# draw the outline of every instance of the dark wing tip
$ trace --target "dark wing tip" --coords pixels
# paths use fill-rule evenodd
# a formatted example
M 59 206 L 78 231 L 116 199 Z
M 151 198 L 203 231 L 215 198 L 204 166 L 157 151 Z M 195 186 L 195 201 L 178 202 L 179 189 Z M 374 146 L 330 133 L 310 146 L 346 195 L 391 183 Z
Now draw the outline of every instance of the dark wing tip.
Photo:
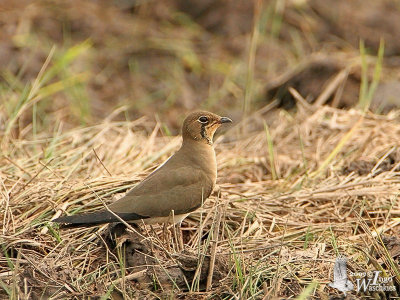
M 52 221 L 52 222 L 59 223 L 69 223 L 68 219 L 72 216 L 62 216 L 57 218 L 53 220 Z
M 108 211 L 101 211 L 85 214 L 69 216 L 62 216 L 54 220 L 52 222 L 63 224 L 67 224 L 70 225 L 66 227 L 92 226 L 96 225 L 116 222 L 120 222 L 120 219 L 112 213 Z M 134 213 L 116 213 L 122 220 L 127 221 L 131 221 L 143 219 L 149 218 L 146 216 L 142 216 L 138 214 Z

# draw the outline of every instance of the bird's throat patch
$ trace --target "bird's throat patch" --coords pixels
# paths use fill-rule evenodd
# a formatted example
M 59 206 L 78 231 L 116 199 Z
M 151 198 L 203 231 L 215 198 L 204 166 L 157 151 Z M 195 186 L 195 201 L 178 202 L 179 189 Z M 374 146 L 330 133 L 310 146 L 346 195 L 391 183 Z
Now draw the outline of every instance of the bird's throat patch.
M 206 126 L 206 124 L 202 124 L 201 127 L 201 133 L 200 131 L 202 138 L 206 139 L 208 144 L 211 145 L 212 145 L 212 142 L 210 138 L 208 137 L 205 126 Z

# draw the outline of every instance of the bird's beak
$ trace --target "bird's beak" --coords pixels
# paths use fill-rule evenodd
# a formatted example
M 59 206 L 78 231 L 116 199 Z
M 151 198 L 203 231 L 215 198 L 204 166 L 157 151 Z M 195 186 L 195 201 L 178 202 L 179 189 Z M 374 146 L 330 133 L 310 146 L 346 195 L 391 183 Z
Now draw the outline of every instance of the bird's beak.
M 226 123 L 232 123 L 233 121 L 229 118 L 225 117 L 221 117 L 220 121 L 219 121 L 221 124 Z

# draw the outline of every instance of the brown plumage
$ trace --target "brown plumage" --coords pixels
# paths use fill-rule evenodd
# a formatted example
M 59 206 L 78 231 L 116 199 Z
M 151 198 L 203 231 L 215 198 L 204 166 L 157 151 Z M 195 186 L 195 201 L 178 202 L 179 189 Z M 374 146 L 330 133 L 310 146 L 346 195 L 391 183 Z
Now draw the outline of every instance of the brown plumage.
M 120 199 L 107 207 L 125 221 L 135 223 L 144 221 L 145 223 L 180 222 L 191 212 L 199 208 L 210 195 L 215 185 L 217 174 L 217 167 L 215 154 L 212 144 L 214 133 L 223 123 L 229 123 L 233 120 L 205 111 L 190 113 L 184 121 L 182 128 L 183 143 L 180 149 L 157 169 Z M 73 216 L 63 216 L 54 220 L 54 222 L 82 226 L 101 224 L 120 221 L 117 217 L 107 210 L 102 210 L 97 212 Z M 172 210 L 174 217 L 172 221 Z

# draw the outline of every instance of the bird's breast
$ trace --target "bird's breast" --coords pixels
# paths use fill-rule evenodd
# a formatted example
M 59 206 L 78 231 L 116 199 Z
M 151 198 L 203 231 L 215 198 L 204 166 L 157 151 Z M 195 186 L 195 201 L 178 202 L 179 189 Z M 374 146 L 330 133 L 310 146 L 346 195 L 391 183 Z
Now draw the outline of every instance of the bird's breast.
M 217 173 L 217 165 L 215 152 L 213 147 L 207 144 L 200 143 L 196 142 L 192 143 L 185 143 L 182 147 L 180 151 L 185 158 L 184 161 L 189 164 L 195 168 L 199 168 L 214 182 L 216 181 Z
M 197 163 L 206 175 L 211 181 L 214 188 L 214 184 L 215 186 L 217 175 L 217 167 L 216 156 L 213 148 L 209 147 L 212 149 L 208 151 L 206 151 L 197 157 Z

